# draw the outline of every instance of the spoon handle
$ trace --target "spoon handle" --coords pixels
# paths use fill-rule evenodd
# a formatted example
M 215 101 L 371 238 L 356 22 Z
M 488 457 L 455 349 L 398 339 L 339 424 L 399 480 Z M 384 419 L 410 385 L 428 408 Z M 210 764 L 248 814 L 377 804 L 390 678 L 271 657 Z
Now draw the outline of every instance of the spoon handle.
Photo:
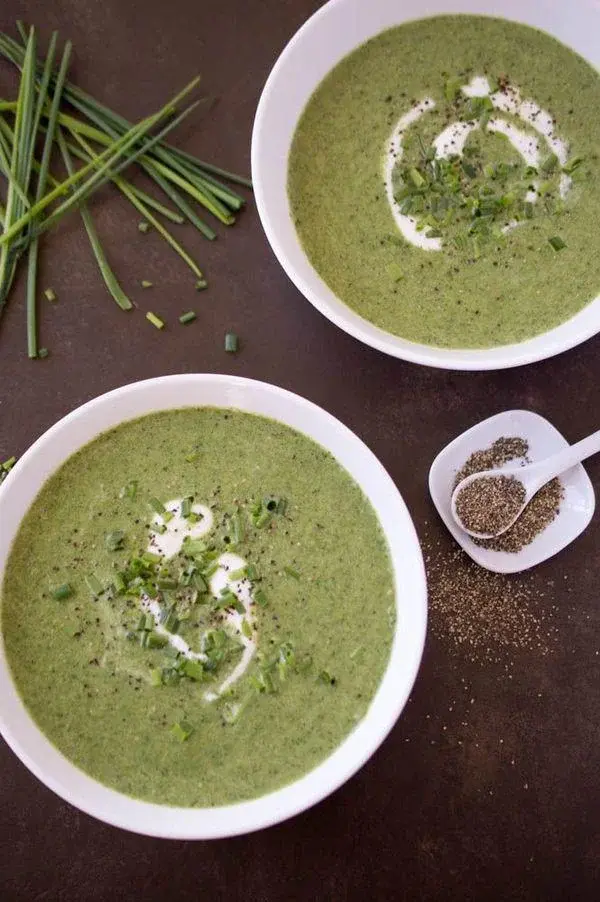
M 539 489 L 547 482 L 594 454 L 600 452 L 600 429 L 582 440 L 550 457 L 541 463 L 535 481 Z

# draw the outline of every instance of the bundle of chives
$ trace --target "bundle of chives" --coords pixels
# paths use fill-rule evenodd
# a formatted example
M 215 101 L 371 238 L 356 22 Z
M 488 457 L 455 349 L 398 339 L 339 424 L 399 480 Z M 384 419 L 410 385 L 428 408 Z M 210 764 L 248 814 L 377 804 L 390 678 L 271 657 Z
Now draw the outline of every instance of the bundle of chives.
M 27 250 L 27 340 L 29 357 L 42 356 L 37 344 L 36 289 L 39 236 L 72 209 L 79 209 L 97 262 L 107 288 L 118 305 L 125 311 L 133 306 L 116 279 L 102 248 L 86 201 L 96 189 L 111 180 L 150 226 L 177 252 L 195 274 L 197 286 L 207 286 L 201 269 L 153 213 L 176 223 L 190 222 L 206 237 L 213 240 L 217 233 L 197 215 L 185 196 L 198 203 L 224 225 L 231 225 L 246 200 L 222 181 L 224 179 L 251 187 L 250 181 L 168 145 L 164 139 L 169 132 L 199 104 L 199 100 L 187 107 L 151 137 L 149 132 L 165 118 L 173 116 L 184 97 L 199 83 L 197 78 L 155 114 L 133 125 L 66 79 L 72 45 L 66 43 L 57 72 L 54 67 L 58 34 L 53 32 L 44 62 L 36 60 L 37 39 L 34 27 L 27 34 L 22 24 L 17 22 L 24 46 L 0 32 L 0 53 L 22 70 L 17 101 L 0 101 L 0 171 L 7 179 L 6 205 L 0 205 L 0 313 L 6 303 L 19 257 Z M 119 175 L 123 169 L 136 161 L 177 208 L 176 212 Z M 61 183 L 49 171 L 50 157 L 57 143 L 68 176 Z M 62 100 L 84 115 L 86 122 L 60 110 Z M 44 136 L 40 163 L 34 155 L 39 134 Z M 13 129 L 5 119 L 4 113 L 14 117 Z M 72 158 L 80 159 L 84 165 L 76 170 Z M 36 175 L 35 191 L 31 186 L 33 171 Z M 51 211 L 46 208 L 58 201 Z

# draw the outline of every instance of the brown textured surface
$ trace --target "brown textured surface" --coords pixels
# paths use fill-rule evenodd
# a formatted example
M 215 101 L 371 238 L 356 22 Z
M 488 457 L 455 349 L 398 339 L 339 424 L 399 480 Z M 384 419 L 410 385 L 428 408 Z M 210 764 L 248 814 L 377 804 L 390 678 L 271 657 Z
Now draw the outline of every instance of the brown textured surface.
M 128 835 L 77 812 L 38 783 L 3 744 L 0 748 L 0 898 L 5 902 L 125 900 L 333 900 L 590 900 L 598 898 L 600 852 L 598 738 L 600 640 L 598 590 L 600 528 L 597 518 L 582 538 L 533 576 L 546 593 L 558 640 L 545 658 L 530 649 L 515 650 L 508 664 L 474 664 L 443 638 L 430 638 L 412 700 L 388 740 L 357 777 L 319 806 L 285 824 L 248 837 L 213 843 L 164 842 Z M 42 285 L 53 285 L 61 301 L 44 309 L 42 338 L 53 356 L 31 363 L 25 356 L 22 282 L 0 327 L 0 458 L 22 451 L 61 415 L 101 392 L 140 378 L 184 371 L 223 371 L 269 380 L 298 392 L 324 406 L 363 437 L 393 475 L 421 531 L 445 541 L 427 496 L 426 475 L 434 453 L 460 430 L 507 407 L 527 407 L 548 417 L 572 440 L 597 428 L 600 405 L 600 338 L 549 362 L 500 374 L 447 374 L 395 361 L 362 346 L 323 319 L 289 283 L 270 252 L 252 207 L 224 241 L 210 245 L 186 230 L 188 243 L 211 277 L 211 290 L 196 296 L 184 266 L 151 235 L 139 236 L 135 217 L 111 191 L 95 203 L 97 223 L 116 270 L 136 299 L 169 318 L 192 306 L 202 312 L 194 325 L 160 334 L 138 316 L 123 315 L 103 292 L 77 216 L 45 248 Z M 0 8 L 0 26 L 6 31 L 17 17 L 37 20 L 45 35 L 55 26 L 75 42 L 77 80 L 131 118 L 150 112 L 199 69 L 219 103 L 201 124 L 185 126 L 180 140 L 189 148 L 227 166 L 247 171 L 252 118 L 262 84 L 280 48 L 318 4 L 310 0 L 185 0 L 130 2 L 119 0 L 56 0 L 44 5 L 6 0 Z M 236 358 L 222 353 L 222 334 L 231 327 L 243 337 L 243 351 Z M 10 69 L 0 65 L 0 94 L 8 95 Z M 134 286 L 141 277 L 154 281 L 151 297 Z M 600 478 L 600 460 L 588 464 L 593 480 Z

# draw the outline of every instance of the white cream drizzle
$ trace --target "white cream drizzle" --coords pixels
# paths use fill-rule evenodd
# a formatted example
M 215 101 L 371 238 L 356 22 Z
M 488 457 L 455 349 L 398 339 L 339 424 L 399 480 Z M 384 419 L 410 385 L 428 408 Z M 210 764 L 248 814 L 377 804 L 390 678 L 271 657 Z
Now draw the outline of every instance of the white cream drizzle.
M 568 143 L 557 134 L 552 116 L 531 99 L 523 100 L 518 89 L 510 85 L 505 91 L 492 92 L 488 79 L 484 76 L 474 76 L 469 83 L 461 87 L 462 94 L 469 97 L 489 97 L 495 110 L 512 115 L 520 119 L 543 139 L 548 151 L 555 154 L 561 166 L 566 164 L 569 151 Z M 403 214 L 394 196 L 393 175 L 397 163 L 404 155 L 404 139 L 406 131 L 425 114 L 435 108 L 434 99 L 427 97 L 415 105 L 398 120 L 386 145 L 384 160 L 384 180 L 387 199 L 397 227 L 408 242 L 424 250 L 440 250 L 442 246 L 441 238 L 428 238 L 429 227 L 420 229 L 417 218 Z M 538 168 L 541 162 L 541 141 L 503 117 L 493 116 L 487 123 L 487 131 L 503 134 L 521 156 L 527 165 Z M 479 122 L 471 120 L 451 123 L 434 139 L 433 144 L 437 158 L 445 158 L 455 155 L 462 156 L 466 142 L 471 133 L 480 127 Z M 559 177 L 559 193 L 564 200 L 572 186 L 572 179 L 565 172 Z M 535 204 L 538 197 L 535 191 L 527 191 L 526 200 Z M 507 231 L 519 224 L 512 220 L 502 231 Z
M 204 699 L 209 702 L 214 701 L 243 676 L 255 654 L 257 646 L 251 582 L 247 579 L 233 580 L 228 575 L 243 568 L 247 564 L 241 556 L 226 551 L 217 560 L 218 568 L 210 579 L 210 592 L 216 598 L 226 587 L 233 592 L 244 607 L 244 614 L 233 610 L 225 610 L 223 625 L 244 647 L 241 658 L 235 667 L 216 690 L 205 692 Z M 175 499 L 165 503 L 165 508 L 174 515 L 166 524 L 163 517 L 157 513 L 153 519 L 153 525 L 166 527 L 164 533 L 151 529 L 147 551 L 160 554 L 167 560 L 179 553 L 186 537 L 200 538 L 212 529 L 214 519 L 210 508 L 204 505 L 194 504 L 191 509 L 202 517 L 198 523 L 190 524 L 181 514 L 182 499 Z M 140 605 L 142 610 L 152 615 L 157 633 L 165 637 L 170 645 L 189 660 L 207 661 L 207 656 L 203 651 L 195 652 L 182 636 L 168 632 L 160 622 L 161 608 L 157 600 L 143 594 Z M 242 630 L 244 620 L 248 622 L 252 630 L 252 638 L 245 636 Z M 203 644 L 205 633 L 200 636 L 200 648 Z

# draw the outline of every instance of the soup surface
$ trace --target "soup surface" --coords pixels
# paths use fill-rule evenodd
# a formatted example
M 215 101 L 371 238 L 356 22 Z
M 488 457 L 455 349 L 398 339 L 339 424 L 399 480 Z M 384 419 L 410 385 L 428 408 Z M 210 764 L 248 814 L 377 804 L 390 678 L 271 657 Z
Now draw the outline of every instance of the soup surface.
M 562 323 L 600 293 L 600 75 L 586 61 L 543 31 L 497 18 L 461 15 L 416 20 L 379 34 L 346 57 L 330 72 L 311 97 L 298 124 L 289 159 L 288 190 L 295 226 L 310 262 L 335 294 L 357 313 L 387 331 L 416 342 L 452 348 L 482 348 L 522 341 Z
M 149 415 L 106 432 L 75 454 L 47 481 L 23 521 L 11 552 L 2 588 L 2 633 L 13 678 L 33 718 L 56 747 L 79 767 L 109 787 L 149 801 L 182 806 L 220 805 L 260 796 L 304 775 L 334 750 L 366 713 L 388 661 L 395 620 L 394 584 L 386 541 L 372 507 L 353 480 L 329 453 L 302 434 L 276 422 L 242 412 L 212 408 L 188 408 Z

